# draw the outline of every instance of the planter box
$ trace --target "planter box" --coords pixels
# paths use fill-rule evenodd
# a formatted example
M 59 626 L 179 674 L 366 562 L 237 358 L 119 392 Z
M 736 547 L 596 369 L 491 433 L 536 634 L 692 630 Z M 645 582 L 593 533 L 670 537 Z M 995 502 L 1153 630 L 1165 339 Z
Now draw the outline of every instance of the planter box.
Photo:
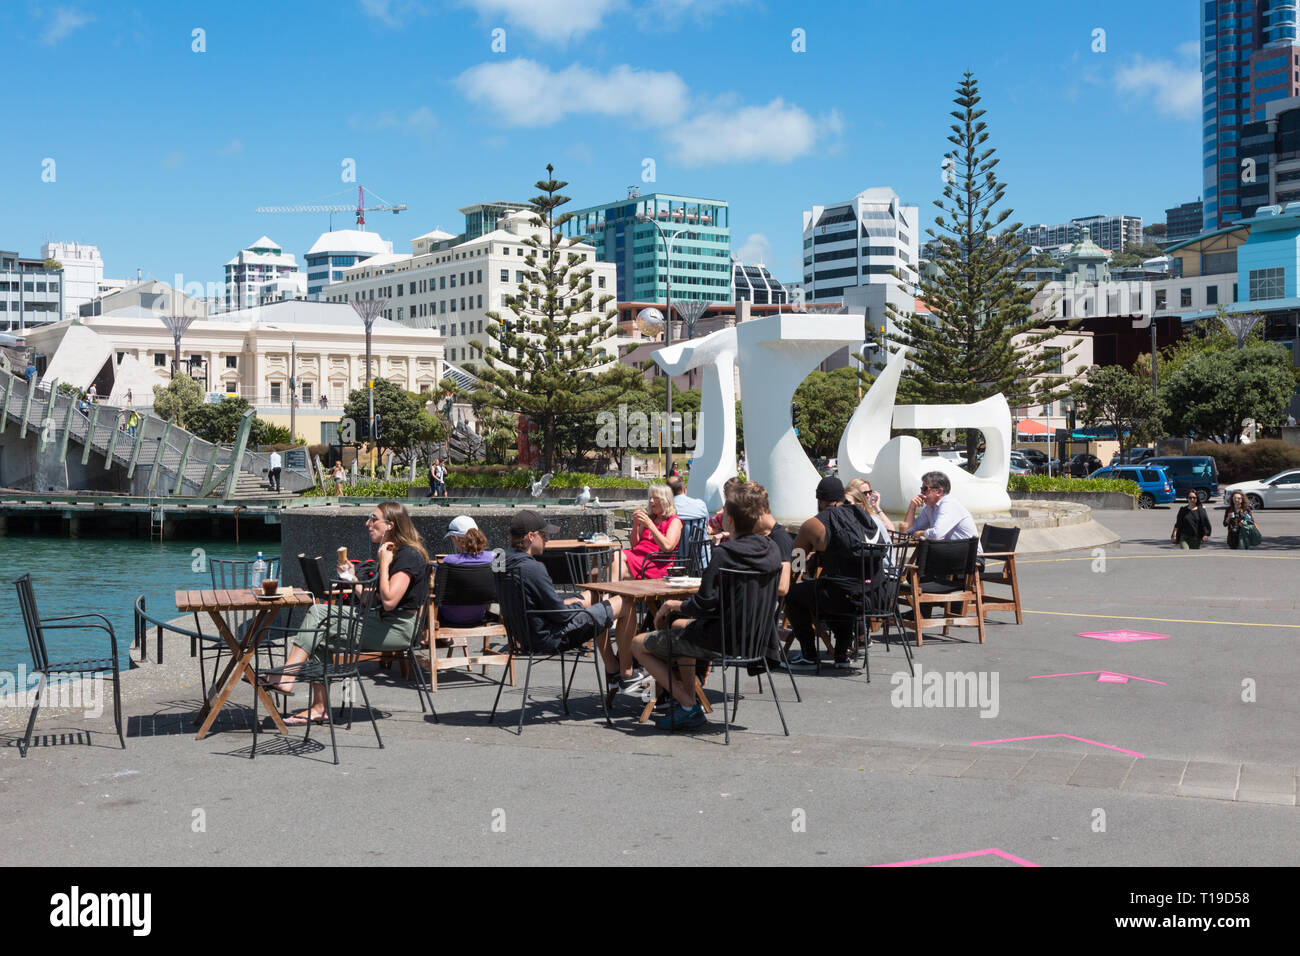
M 1013 501 L 1020 500 L 1065 501 L 1083 504 L 1098 510 L 1138 510 L 1138 500 L 1125 494 L 1116 492 L 1082 492 L 1024 491 L 1009 491 L 1009 496 Z

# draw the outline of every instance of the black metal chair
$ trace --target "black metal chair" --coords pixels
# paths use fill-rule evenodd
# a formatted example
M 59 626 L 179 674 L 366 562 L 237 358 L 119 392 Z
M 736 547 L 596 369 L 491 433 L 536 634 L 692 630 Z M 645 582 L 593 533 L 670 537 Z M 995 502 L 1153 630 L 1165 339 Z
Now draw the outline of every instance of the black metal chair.
M 606 533 L 606 515 L 602 512 L 585 512 L 577 516 L 576 522 L 580 535 L 591 535 Z
M 616 552 L 612 549 L 600 550 L 594 548 L 563 552 L 567 565 L 567 578 L 579 590 L 588 582 L 609 582 Z
M 1014 611 L 1017 625 L 1023 623 L 1022 612 L 1015 559 L 1015 552 L 1020 532 L 1018 527 L 1004 528 L 986 524 L 982 530 L 980 541 L 979 577 L 981 589 L 988 584 L 1010 587 L 1011 592 L 1010 599 L 1001 593 L 990 600 L 988 595 L 984 594 L 983 609 L 985 613 L 996 610 L 1009 610 Z M 988 561 L 1000 562 L 1001 566 L 996 573 L 987 569 Z
M 644 580 L 650 568 L 666 568 L 666 575 L 676 575 L 699 576 L 704 566 L 701 562 L 707 540 L 706 519 L 690 519 L 682 522 L 682 529 L 677 548 L 671 551 L 662 550 L 646 557 L 634 577 Z
M 27 755 L 41 702 L 41 693 L 54 676 L 62 677 L 90 675 L 97 676 L 111 670 L 113 686 L 115 724 L 121 746 L 125 749 L 122 721 L 117 639 L 112 624 L 100 613 L 88 613 L 42 618 L 37 609 L 30 572 L 14 580 L 35 672 L 40 674 L 33 705 L 19 750 L 21 758 Z M 109 638 L 110 656 L 106 658 L 88 658 L 63 661 L 50 661 L 44 633 L 48 630 L 69 630 L 73 629 L 96 629 L 106 631 Z M 17 688 L 21 692 L 27 688 Z
M 195 630 L 200 636 L 191 638 L 191 657 L 198 656 L 200 663 L 201 690 L 206 698 L 209 683 L 215 683 L 222 659 L 229 647 L 218 633 L 205 633 L 198 612 L 194 612 Z M 210 558 L 206 559 L 213 590 L 227 590 L 252 589 L 252 570 L 255 560 Z M 249 611 L 224 612 L 222 618 L 236 639 L 240 641 L 256 615 Z M 285 652 L 284 639 L 272 639 L 259 644 L 258 653 L 266 652 L 268 666 L 274 663 L 271 651 Z M 280 563 L 278 558 L 263 559 L 266 566 L 265 578 L 279 579 Z M 211 681 L 206 671 L 206 647 L 214 648 Z M 291 622 L 291 614 L 285 626 L 276 630 L 286 630 Z
M 910 673 L 914 675 L 913 655 L 902 619 L 899 601 L 899 594 L 913 541 L 908 535 L 895 532 L 890 534 L 890 539 L 881 573 L 882 586 L 869 591 L 870 600 L 866 609 L 866 618 L 869 628 L 872 621 L 880 621 L 882 641 L 888 654 L 890 648 L 889 632 L 891 623 L 898 629 L 898 640 L 904 650 Z M 870 643 L 870 631 L 866 639 Z
M 517 569 L 494 572 L 497 597 L 503 623 L 506 629 L 508 652 L 507 669 L 503 671 L 488 723 L 493 723 L 504 685 L 506 673 L 516 658 L 527 658 L 527 666 L 519 719 L 518 732 L 521 737 L 526 711 L 531 674 L 534 663 L 559 657 L 561 669 L 562 704 L 565 715 L 569 715 L 568 697 L 583 649 L 577 647 L 570 652 L 574 655 L 573 667 L 569 677 L 565 679 L 565 656 L 571 651 L 533 651 L 530 618 L 574 613 L 573 609 L 528 610 L 521 573 Z M 605 681 L 599 654 L 595 648 L 591 640 L 593 662 L 596 672 L 598 693 L 607 723 L 612 726 L 606 699 Z
M 904 570 L 903 597 L 911 606 L 911 618 L 917 646 L 923 645 L 922 631 L 924 627 L 942 625 L 944 637 L 948 635 L 951 623 L 973 620 L 978 629 L 980 643 L 985 643 L 982 591 L 979 582 L 977 567 L 979 539 L 972 538 L 945 541 L 923 540 L 917 545 L 912 561 Z M 922 609 L 934 604 L 948 605 L 961 604 L 960 614 L 937 618 L 923 618 Z M 974 605 L 973 613 L 966 610 Z
M 319 601 L 323 602 L 329 599 L 329 594 L 325 584 L 325 580 L 327 572 L 323 557 L 319 555 L 310 558 L 304 553 L 299 553 L 297 556 L 307 589 Z
M 489 643 L 492 638 L 507 638 L 507 631 L 503 624 L 487 621 L 487 607 L 497 601 L 497 588 L 491 564 L 468 565 L 450 564 L 444 561 L 438 564 L 435 572 L 431 609 L 429 615 L 429 682 L 430 692 L 436 691 L 438 670 L 464 667 L 469 674 L 475 666 L 481 666 L 485 676 L 488 665 L 508 666 L 512 687 L 515 679 L 513 665 L 506 654 L 492 651 Z M 449 600 L 453 606 L 484 606 L 484 613 L 476 623 L 448 624 L 441 620 L 441 609 Z M 468 647 L 470 639 L 482 639 L 482 652 L 476 656 L 471 656 Z M 438 640 L 448 641 L 447 657 L 437 657 Z M 453 653 L 457 647 L 464 649 L 464 657 L 454 657 Z
M 724 739 L 729 745 L 729 728 L 738 707 L 740 673 L 748 665 L 761 663 L 776 705 L 785 735 L 790 736 L 766 657 L 780 571 L 765 573 L 732 569 L 718 569 L 718 577 L 721 650 L 709 659 L 709 663 L 720 666 L 723 697 Z M 668 662 L 670 730 L 676 709 L 671 691 L 675 669 L 671 652 Z M 731 696 L 732 708 L 728 716 L 727 703 L 727 668 L 734 670 L 734 690 Z
M 825 588 L 821 585 L 814 589 L 814 615 L 818 625 L 846 624 L 852 628 L 854 640 L 861 639 L 866 680 L 870 684 L 869 644 L 871 612 L 887 606 L 880 592 L 888 588 L 885 571 L 889 549 L 886 545 L 866 547 L 859 555 L 858 572 L 855 577 L 859 589 L 850 598 L 854 611 L 850 613 L 830 611 L 821 607 Z M 818 654 L 817 673 L 821 671 L 821 655 Z
M 358 583 L 332 578 L 328 584 L 337 588 L 352 587 L 357 597 L 350 603 L 335 601 L 323 606 L 328 609 L 320 628 L 321 642 L 317 649 L 324 657 L 310 657 L 304 662 L 259 670 L 254 660 L 254 681 L 259 684 L 278 684 L 286 677 L 324 687 L 326 721 L 329 727 L 335 766 L 339 763 L 330 688 L 333 684 L 355 679 L 376 736 L 379 748 L 383 749 L 382 739 L 359 672 L 360 638 L 364 617 L 378 606 L 378 581 Z M 258 736 L 257 695 L 254 695 L 253 722 L 253 742 L 249 759 L 255 758 Z M 347 696 L 347 729 L 351 730 L 353 701 Z M 308 718 L 303 742 L 309 739 L 313 721 Z

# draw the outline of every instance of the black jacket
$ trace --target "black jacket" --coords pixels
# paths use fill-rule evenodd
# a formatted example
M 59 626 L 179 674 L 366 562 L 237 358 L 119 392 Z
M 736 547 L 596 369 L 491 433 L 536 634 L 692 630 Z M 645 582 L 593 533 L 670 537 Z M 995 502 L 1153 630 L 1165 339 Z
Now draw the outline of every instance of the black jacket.
M 714 549 L 712 558 L 703 573 L 699 591 L 684 601 L 678 616 L 693 618 L 693 623 L 687 626 L 685 638 L 702 647 L 721 651 L 721 644 L 719 572 L 723 569 L 754 571 L 779 577 L 781 570 L 781 555 L 777 544 L 767 535 L 748 534 L 728 541 Z M 775 602 L 772 607 L 762 610 L 762 620 L 770 627 L 775 627 Z
M 1205 508 L 1200 507 L 1194 511 L 1187 506 L 1182 506 L 1176 517 L 1175 530 L 1176 539 L 1189 539 L 1200 540 L 1211 535 L 1211 523 Z

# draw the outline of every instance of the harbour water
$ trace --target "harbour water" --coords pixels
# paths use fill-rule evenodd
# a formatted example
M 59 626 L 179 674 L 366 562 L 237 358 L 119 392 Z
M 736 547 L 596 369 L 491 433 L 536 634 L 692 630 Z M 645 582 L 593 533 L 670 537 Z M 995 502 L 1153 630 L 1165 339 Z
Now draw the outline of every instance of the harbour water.
M 46 617 L 94 611 L 106 615 L 116 631 L 121 666 L 125 668 L 128 650 L 133 638 L 133 609 L 136 599 L 144 593 L 149 614 L 165 620 L 179 616 L 175 609 L 174 591 L 181 588 L 207 588 L 211 586 L 205 558 L 254 558 L 260 549 L 268 558 L 279 556 L 279 544 L 272 541 L 231 542 L 180 538 L 161 542 L 135 538 L 108 537 L 71 539 L 55 535 L 13 535 L 0 537 L 0 584 L 8 598 L 0 602 L 0 671 L 13 671 L 20 663 L 30 670 L 32 662 L 12 580 L 30 571 L 39 612 Z M 108 637 L 101 631 L 48 631 L 46 642 L 52 661 L 108 656 Z

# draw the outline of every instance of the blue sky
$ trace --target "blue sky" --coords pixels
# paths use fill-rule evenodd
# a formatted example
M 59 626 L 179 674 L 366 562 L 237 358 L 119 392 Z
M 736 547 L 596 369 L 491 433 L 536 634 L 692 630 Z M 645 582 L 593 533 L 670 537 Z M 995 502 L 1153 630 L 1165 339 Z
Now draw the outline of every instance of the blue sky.
M 1015 220 L 1033 224 L 1098 213 L 1126 213 L 1162 222 L 1165 208 L 1199 197 L 1201 168 L 1197 4 L 1110 2 L 780 2 L 769 0 L 367 0 L 194 3 L 9 0 L 0 6 L 0 68 L 8 108 L 7 137 L 0 155 L 0 247 L 34 256 L 47 239 L 98 244 L 109 276 L 221 281 L 223 262 L 264 233 L 300 257 L 329 223 L 325 215 L 257 215 L 257 205 L 355 200 L 355 185 L 341 180 L 344 159 L 356 160 L 357 181 L 408 212 L 368 215 L 368 226 L 409 253 L 409 239 L 436 227 L 460 232 L 459 206 L 486 199 L 528 199 L 549 161 L 568 182 L 573 208 L 623 196 L 628 186 L 728 200 L 732 211 L 733 251 L 764 259 L 784 281 L 798 279 L 803 208 L 843 200 L 870 186 L 891 186 L 931 224 L 954 88 L 966 69 L 976 74 Z M 645 159 L 654 159 L 655 183 L 641 181 Z M 41 178 L 53 159 L 54 182 Z

